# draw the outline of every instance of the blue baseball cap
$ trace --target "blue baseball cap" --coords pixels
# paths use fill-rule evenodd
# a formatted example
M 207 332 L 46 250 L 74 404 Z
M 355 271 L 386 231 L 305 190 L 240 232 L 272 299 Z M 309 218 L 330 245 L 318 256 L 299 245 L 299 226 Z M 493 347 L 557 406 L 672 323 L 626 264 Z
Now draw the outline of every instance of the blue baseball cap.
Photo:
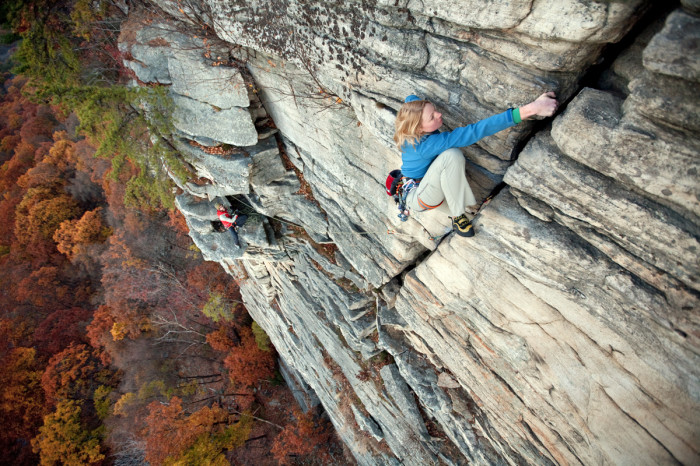
M 421 98 L 413 94 L 406 97 L 404 102 L 407 103 L 409 102 L 422 100 Z

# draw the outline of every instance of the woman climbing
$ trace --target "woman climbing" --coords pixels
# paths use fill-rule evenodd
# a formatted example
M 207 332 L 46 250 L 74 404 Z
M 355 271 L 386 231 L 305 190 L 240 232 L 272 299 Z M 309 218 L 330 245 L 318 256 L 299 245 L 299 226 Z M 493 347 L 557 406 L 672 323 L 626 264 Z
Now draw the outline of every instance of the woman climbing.
M 408 96 L 398 113 L 395 124 L 396 129 L 394 140 L 402 154 L 402 163 L 401 172 L 404 178 L 404 194 L 407 206 L 413 213 L 434 209 L 446 202 L 452 221 L 453 228 L 459 236 L 473 236 L 474 232 L 470 221 L 465 214 L 467 206 L 476 206 L 476 201 L 465 176 L 465 159 L 461 151 L 455 148 L 468 146 L 480 140 L 535 116 L 549 117 L 553 115 L 558 105 L 553 92 L 547 92 L 538 97 L 535 101 L 516 109 L 511 109 L 468 126 L 456 128 L 452 131 L 440 133 L 438 129 L 442 126 L 442 114 L 438 112 L 433 104 L 414 95 Z

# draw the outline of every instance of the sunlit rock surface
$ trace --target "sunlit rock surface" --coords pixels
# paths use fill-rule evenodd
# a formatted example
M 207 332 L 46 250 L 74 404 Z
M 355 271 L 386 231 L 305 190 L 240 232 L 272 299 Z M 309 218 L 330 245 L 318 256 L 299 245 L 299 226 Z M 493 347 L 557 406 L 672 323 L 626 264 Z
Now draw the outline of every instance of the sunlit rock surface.
M 139 81 L 170 85 L 181 131 L 174 144 L 201 178 L 182 187 L 177 203 L 204 258 L 220 262 L 239 282 L 248 311 L 267 332 L 287 367 L 313 391 L 359 464 L 699 464 L 700 366 L 698 335 L 699 115 L 700 90 L 697 1 L 671 9 L 640 1 L 392 1 L 328 3 L 211 1 L 188 4 L 185 18 L 177 2 L 161 1 L 169 26 L 155 31 L 132 20 L 119 45 Z M 405 96 L 413 92 L 431 99 L 441 109 L 448 129 L 528 102 L 552 89 L 565 104 L 553 121 L 524 123 L 466 148 L 467 173 L 478 199 L 499 192 L 475 217 L 475 238 L 439 237 L 450 223 L 443 211 L 399 221 L 382 184 L 387 173 L 401 164 L 392 142 L 394 116 Z M 240 233 L 242 248 L 235 248 L 228 233 L 216 231 L 214 201 L 222 201 L 251 215 Z M 191 101 L 220 118 L 201 128 L 179 122 L 200 118 Z M 202 42 L 194 18 L 202 18 L 221 41 Z M 228 108 L 247 118 L 228 116 Z

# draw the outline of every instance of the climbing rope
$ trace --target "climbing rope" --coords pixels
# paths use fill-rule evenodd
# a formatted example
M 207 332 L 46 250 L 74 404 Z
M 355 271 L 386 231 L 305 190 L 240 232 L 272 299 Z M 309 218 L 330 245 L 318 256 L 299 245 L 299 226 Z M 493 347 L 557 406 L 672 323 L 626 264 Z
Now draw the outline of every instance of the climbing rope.
M 393 229 L 381 230 L 359 232 L 354 232 L 334 231 L 328 230 L 335 236 L 341 235 L 350 236 L 350 235 L 357 236 L 367 236 L 372 234 L 379 235 L 384 233 L 392 235 L 413 238 L 421 238 L 423 235 L 413 235 L 404 233 L 400 233 Z M 250 217 L 265 217 L 276 221 L 285 224 L 300 228 L 307 229 L 301 225 L 275 217 L 269 216 L 256 211 L 254 206 L 244 200 L 236 198 L 237 202 L 244 205 L 253 211 L 245 213 Z M 441 238 L 446 235 L 440 235 L 433 237 L 434 236 L 428 237 L 435 242 L 435 238 Z
M 395 236 L 400 236 L 410 238 L 422 238 L 422 235 L 413 235 L 404 233 L 400 233 L 392 229 L 387 229 L 386 231 L 382 230 L 359 232 L 345 232 L 341 231 L 333 232 L 333 236 L 344 235 L 366 236 L 372 234 L 379 235 L 383 233 Z M 253 210 L 248 213 L 249 217 L 257 216 L 262 217 L 266 217 L 281 223 L 286 224 L 306 230 L 304 226 L 278 218 L 269 216 L 256 211 L 254 206 L 242 199 L 236 198 L 237 201 Z M 484 200 L 474 214 L 474 217 L 507 185 L 501 181 Z M 427 237 L 432 241 L 438 244 L 454 230 L 451 230 L 445 233 Z

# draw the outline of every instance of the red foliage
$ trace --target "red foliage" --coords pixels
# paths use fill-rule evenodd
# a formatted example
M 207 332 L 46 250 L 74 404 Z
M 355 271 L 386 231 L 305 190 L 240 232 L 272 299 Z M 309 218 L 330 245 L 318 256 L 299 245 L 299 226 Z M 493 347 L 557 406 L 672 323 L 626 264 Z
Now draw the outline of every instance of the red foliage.
M 12 193 L 5 193 L 5 199 L 0 200 L 0 245 L 6 246 L 10 246 L 14 240 L 14 228 L 15 210 L 20 201 L 19 196 L 13 196 Z
M 61 178 L 62 172 L 55 165 L 47 163 L 40 163 L 30 169 L 23 175 L 17 179 L 17 185 L 25 189 L 41 187 L 46 189 L 45 193 L 50 191 L 46 188 L 53 189 L 59 189 L 64 183 Z
M 20 135 L 22 139 L 32 144 L 39 144 L 43 142 L 47 142 L 52 140 L 52 135 L 57 122 L 51 113 L 49 108 L 45 107 L 40 109 L 38 113 L 35 117 L 24 120 L 20 131 Z
M 18 207 L 16 213 L 14 233 L 20 246 L 32 257 L 42 261 L 57 253 L 53 239 L 55 231 L 63 221 L 72 219 L 80 215 L 81 210 L 77 202 L 68 194 L 56 194 L 48 190 L 44 191 L 41 187 L 36 190 L 30 190 Z
M 0 396 L 0 449 L 5 460 L 14 459 L 14 464 L 22 464 L 18 459 L 22 457 L 31 457 L 29 442 L 35 435 L 45 413 L 44 408 L 44 402 L 39 385 L 41 370 L 39 362 L 35 356 L 35 350 L 27 347 L 15 347 L 10 350 L 0 352 L 0 387 L 2 387 L 2 396 Z M 36 464 L 36 461 L 26 460 L 26 464 Z
M 115 321 L 108 306 L 102 305 L 93 314 L 93 319 L 87 327 L 87 337 L 92 347 L 98 350 L 103 350 L 112 340 L 109 336 Z M 103 364 L 108 365 L 111 361 L 109 354 L 105 351 L 100 351 L 100 358 Z
M 17 146 L 21 140 L 21 136 L 12 134 L 14 135 L 8 135 L 3 137 L 0 141 L 0 151 L 9 153 L 14 151 Z
M 8 193 L 16 185 L 17 179 L 25 173 L 33 164 L 35 147 L 25 142 L 20 142 L 16 148 L 13 157 L 3 165 L 3 169 L 0 173 L 0 188 L 3 193 Z
M 0 383 L 4 392 L 26 397 L 27 403 L 0 403 L 0 423 L 16 432 L 0 439 L 0 448 L 28 440 L 36 430 L 45 409 L 68 398 L 83 403 L 82 416 L 95 416 L 92 394 L 98 385 L 112 385 L 111 374 L 104 366 L 110 362 L 110 351 L 127 374 L 124 387 L 141 386 L 140 378 L 155 378 L 169 390 L 184 380 L 188 381 L 181 393 L 191 393 L 192 384 L 200 384 L 195 397 L 202 395 L 202 388 L 223 390 L 219 374 L 223 362 L 236 386 L 234 405 L 239 411 L 243 403 L 258 403 L 267 387 L 259 387 L 261 380 L 272 378 L 275 366 L 274 353 L 260 351 L 250 328 L 241 325 L 248 319 L 242 306 L 237 306 L 233 321 L 225 323 L 206 338 L 221 354 L 215 359 L 208 350 L 183 355 L 184 344 L 176 338 L 153 350 L 146 340 L 118 342 L 114 340 L 145 335 L 162 335 L 152 322 L 163 315 L 194 329 L 198 339 L 213 324 L 198 311 L 215 292 L 229 302 L 240 301 L 239 289 L 218 263 L 204 262 L 191 251 L 185 219 L 177 212 L 142 213 L 127 209 L 123 204 L 125 179 L 131 175 L 127 168 L 116 182 L 106 178 L 111 162 L 93 157 L 94 151 L 87 140 L 72 141 L 46 107 L 28 102 L 20 92 L 23 82 L 18 78 L 6 84 L 8 91 L 0 105 L 0 163 L 4 162 L 0 175 L 0 284 L 7 292 L 0 294 L 0 317 L 22 315 L 26 320 L 0 321 Z M 151 403 L 147 429 L 149 462 L 156 464 L 187 447 L 202 434 L 216 432 L 229 421 L 228 414 L 216 405 L 187 414 L 179 398 L 173 398 L 168 405 Z M 289 452 L 304 454 L 296 438 L 317 432 L 300 421 L 278 442 Z M 108 207 L 103 204 L 102 192 L 90 198 L 88 179 L 104 188 Z M 84 247 L 99 251 L 91 264 L 80 260 L 86 256 Z M 166 366 L 171 370 L 162 372 L 160 354 L 171 354 Z M 116 231 L 102 246 L 97 244 L 105 239 L 107 224 Z M 89 303 L 103 303 L 92 316 Z M 140 411 L 134 432 L 145 417 Z M 132 428 L 133 418 L 124 420 Z M 92 419 L 92 429 L 100 420 Z M 267 441 L 260 436 L 257 445 Z M 192 402 L 184 406 L 202 406 Z M 92 294 L 99 284 L 99 294 Z
M 41 379 L 41 385 L 43 389 L 48 403 L 54 404 L 59 399 L 91 399 L 92 393 L 97 386 L 109 384 L 111 374 L 101 364 L 96 352 L 84 344 L 78 345 L 72 344 L 67 348 L 52 356 Z
M 228 352 L 234 345 L 233 340 L 229 334 L 229 330 L 227 326 L 222 325 L 216 330 L 206 335 L 206 339 L 207 343 L 215 350 L 221 352 Z
M 216 293 L 231 301 L 241 301 L 240 291 L 237 285 L 223 269 L 220 265 L 214 262 L 206 261 L 198 264 L 191 268 L 187 274 L 187 282 L 192 289 L 200 290 L 201 295 L 207 297 L 212 293 Z M 242 306 L 235 311 L 239 314 L 235 320 L 239 320 L 240 316 L 246 312 Z
M 298 457 L 302 457 L 310 455 L 319 447 L 327 443 L 330 439 L 332 430 L 327 420 L 323 420 L 316 416 L 310 411 L 305 414 L 296 409 L 295 414 L 296 422 L 285 426 L 284 430 L 277 436 L 271 450 L 276 460 L 281 464 L 289 464 Z
M 34 335 L 36 341 L 41 348 L 50 354 L 54 354 L 61 351 L 71 344 L 85 341 L 85 328 L 91 316 L 92 312 L 87 309 L 76 307 L 73 308 L 60 310 L 54 312 L 44 319 L 36 329 Z
M 18 301 L 30 304 L 39 308 L 50 308 L 66 307 L 70 305 L 72 300 L 71 297 L 69 284 L 63 282 L 60 270 L 57 266 L 46 266 L 32 272 L 20 280 L 15 289 L 15 296 Z
M 232 382 L 247 387 L 256 386 L 260 381 L 274 377 L 275 361 L 271 351 L 264 351 L 259 348 L 252 331 L 249 327 L 245 327 L 240 330 L 240 344 L 232 346 L 227 345 L 222 341 L 215 341 L 216 337 L 207 340 L 213 348 L 221 350 L 227 346 L 229 352 L 224 361 L 224 365 L 229 371 Z
M 168 216 L 169 218 L 168 225 L 175 230 L 178 234 L 183 235 L 189 235 L 189 227 L 188 227 L 184 217 L 177 208 L 172 210 L 168 211 Z
M 172 397 L 168 404 L 153 401 L 148 407 L 150 412 L 146 419 L 147 432 L 146 460 L 152 464 L 162 464 L 169 458 L 173 459 L 177 457 L 194 443 L 197 438 L 206 433 L 212 432 L 217 425 L 225 424 L 229 414 L 215 403 L 211 408 L 205 407 L 188 416 L 182 408 L 182 400 L 177 397 Z

